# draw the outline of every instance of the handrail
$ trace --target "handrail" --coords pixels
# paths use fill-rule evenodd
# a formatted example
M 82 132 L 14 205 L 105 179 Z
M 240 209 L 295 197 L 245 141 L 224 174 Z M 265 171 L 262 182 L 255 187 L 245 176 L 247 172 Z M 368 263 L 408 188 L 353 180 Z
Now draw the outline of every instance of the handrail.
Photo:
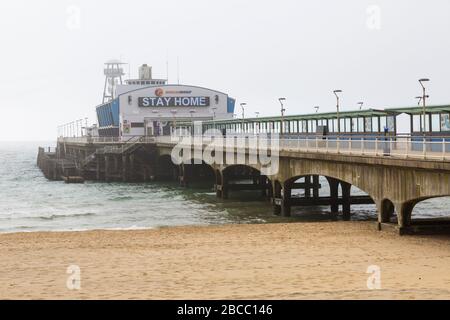
M 287 136 L 278 139 L 278 151 L 293 151 L 313 153 L 324 153 L 328 154 L 333 153 L 345 155 L 362 156 L 391 157 L 410 159 L 420 159 L 429 160 L 450 161 L 450 137 L 432 137 L 433 141 L 429 141 L 431 137 L 422 138 L 414 136 L 399 136 L 367 137 L 352 138 L 348 137 L 336 137 L 320 136 L 304 138 Z M 146 143 L 162 143 L 177 144 L 178 137 L 166 136 L 155 137 L 141 136 L 133 136 L 125 141 L 118 141 L 111 142 L 85 159 L 87 165 L 96 154 L 105 153 L 116 153 L 121 154 L 134 151 L 134 149 Z M 271 137 L 263 134 L 235 134 L 225 136 L 228 138 L 256 138 L 260 140 L 267 140 L 268 145 L 273 142 Z M 105 143 L 106 139 L 101 138 L 99 144 Z M 117 137 L 110 137 L 112 141 Z M 206 136 L 200 136 L 206 138 Z

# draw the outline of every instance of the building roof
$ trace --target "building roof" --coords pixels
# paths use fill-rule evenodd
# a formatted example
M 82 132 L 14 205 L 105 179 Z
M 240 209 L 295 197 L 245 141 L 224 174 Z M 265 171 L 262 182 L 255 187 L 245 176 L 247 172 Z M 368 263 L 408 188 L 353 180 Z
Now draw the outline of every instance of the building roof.
M 339 118 L 349 118 L 366 117 L 383 116 L 396 115 L 400 113 L 392 110 L 364 109 L 366 110 L 344 111 L 339 113 Z M 284 117 L 284 121 L 297 121 L 312 120 L 333 119 L 337 119 L 337 112 L 328 112 L 326 113 L 316 113 L 301 115 L 288 115 Z M 282 116 L 272 116 L 270 117 L 246 118 L 245 122 L 259 122 L 280 121 Z M 242 122 L 242 119 L 234 119 L 230 120 L 217 120 L 213 122 L 217 124 L 223 123 Z
M 410 107 L 394 108 L 384 109 L 387 111 L 391 111 L 399 113 L 404 113 L 412 115 L 418 115 L 423 113 L 423 107 L 421 106 L 413 106 L 415 107 Z M 450 113 L 450 105 L 436 105 L 432 106 L 426 106 L 426 113 L 432 113 L 430 114 L 437 113 L 441 113 L 443 112 Z

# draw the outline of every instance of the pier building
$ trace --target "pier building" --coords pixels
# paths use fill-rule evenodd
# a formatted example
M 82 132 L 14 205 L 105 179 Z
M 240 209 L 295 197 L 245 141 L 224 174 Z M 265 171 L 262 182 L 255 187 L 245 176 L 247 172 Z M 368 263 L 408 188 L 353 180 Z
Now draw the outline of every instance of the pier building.
M 110 62 L 105 69 L 107 92 L 113 92 L 111 96 L 104 97 L 104 103 L 96 107 L 98 122 L 98 132 L 100 137 L 118 137 L 125 140 L 134 136 L 157 136 L 170 134 L 177 122 L 196 121 L 208 121 L 232 119 L 234 114 L 235 100 L 227 94 L 220 91 L 192 85 L 167 84 L 167 79 L 155 79 L 152 75 L 152 68 L 144 63 L 139 69 L 139 79 L 127 79 L 124 83 L 117 81 L 123 73 L 119 62 Z

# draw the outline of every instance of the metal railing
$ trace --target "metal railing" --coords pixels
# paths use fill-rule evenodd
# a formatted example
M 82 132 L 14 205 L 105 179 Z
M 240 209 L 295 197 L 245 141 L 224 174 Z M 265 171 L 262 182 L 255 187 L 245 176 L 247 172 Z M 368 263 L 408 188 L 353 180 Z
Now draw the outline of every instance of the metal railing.
M 357 156 L 388 157 L 407 159 L 438 160 L 439 161 L 450 161 L 450 138 L 443 138 L 439 141 L 428 141 L 406 136 L 373 138 L 369 139 L 365 138 L 356 139 L 319 137 L 311 138 L 283 138 L 275 140 L 258 136 L 233 135 L 225 137 L 228 139 L 236 139 L 232 144 L 233 148 L 250 150 L 249 146 L 256 143 L 250 143 L 250 139 L 258 140 L 257 149 L 265 149 L 270 148 L 275 151 L 332 154 L 337 154 Z M 202 137 L 212 142 L 213 147 L 225 149 L 227 145 L 222 137 L 215 139 L 215 137 Z M 156 140 L 159 142 L 169 143 L 178 140 L 167 137 L 160 137 Z M 191 144 L 196 144 L 193 138 Z M 203 145 L 211 145 L 209 142 Z
M 410 159 L 437 160 L 445 161 L 450 159 L 450 141 L 443 139 L 440 141 L 419 141 L 404 137 L 402 138 L 379 138 L 368 140 L 362 138 L 358 140 L 354 139 L 325 138 L 305 139 L 280 139 L 279 147 L 280 151 L 295 151 L 325 153 L 329 153 L 349 155 L 385 157 L 387 156 L 399 158 Z
M 403 136 L 383 137 L 340 138 L 332 137 L 289 137 L 279 138 L 276 143 L 270 138 L 258 135 L 238 134 L 236 135 L 227 135 L 225 138 L 246 141 L 243 147 L 248 149 L 249 144 L 248 140 L 253 138 L 257 139 L 264 148 L 267 146 L 274 148 L 278 151 L 335 154 L 380 157 L 391 157 L 407 159 L 418 159 L 427 160 L 450 161 L 450 137 L 444 138 L 439 138 L 433 137 L 433 141 L 427 141 L 432 138 L 421 139 L 420 137 Z M 97 154 L 108 153 L 122 153 L 127 152 L 143 144 L 158 143 L 171 144 L 176 145 L 179 141 L 179 136 L 162 136 L 158 137 L 144 136 L 134 136 L 124 141 L 118 137 L 96 137 L 62 138 L 64 142 L 108 144 L 118 144 L 116 145 L 109 145 L 97 150 Z M 204 139 L 211 138 L 216 144 L 223 140 L 223 135 L 220 140 L 213 137 L 200 136 Z

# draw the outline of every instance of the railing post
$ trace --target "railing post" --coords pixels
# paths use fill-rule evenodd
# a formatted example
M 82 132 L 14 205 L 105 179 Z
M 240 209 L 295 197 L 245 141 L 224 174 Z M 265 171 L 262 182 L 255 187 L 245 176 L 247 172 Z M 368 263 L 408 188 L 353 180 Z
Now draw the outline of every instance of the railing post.
M 379 149 L 378 142 L 378 137 L 376 137 L 375 142 L 375 155 L 378 156 L 378 147 Z
M 427 151 L 426 144 L 426 140 L 424 137 L 423 142 L 423 157 L 425 161 L 426 158 Z
M 390 137 L 389 144 L 389 154 L 392 155 L 394 154 L 395 155 L 393 152 L 393 147 L 392 149 L 393 145 L 392 143 L 393 139 L 391 138 Z
M 337 153 L 339 154 L 340 152 L 340 139 L 338 136 L 336 140 Z
M 318 142 L 318 138 L 316 135 L 316 152 L 320 151 L 319 150 Z
M 349 152 L 351 156 L 352 153 L 352 139 L 350 136 L 349 141 Z
M 409 155 L 409 150 L 411 146 L 412 148 L 411 144 L 411 141 L 408 142 L 408 139 L 410 138 L 406 138 L 406 159 L 408 159 Z
M 328 151 L 329 147 L 329 137 L 326 137 L 326 152 L 328 155 L 329 151 L 329 149 Z
M 361 154 L 364 155 L 364 138 L 361 138 Z
M 445 147 L 445 138 L 443 138 L 442 141 L 442 160 L 445 161 L 445 150 L 446 152 Z

